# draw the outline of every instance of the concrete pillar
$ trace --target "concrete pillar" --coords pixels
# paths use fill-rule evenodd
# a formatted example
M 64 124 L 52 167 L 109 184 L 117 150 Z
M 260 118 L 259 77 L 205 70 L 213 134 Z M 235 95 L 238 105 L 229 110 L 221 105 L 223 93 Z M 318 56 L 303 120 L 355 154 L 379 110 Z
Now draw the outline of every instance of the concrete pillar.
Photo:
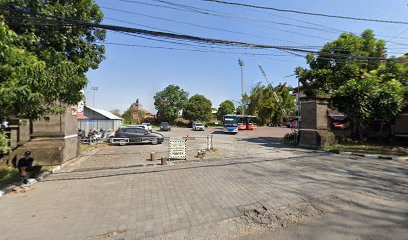
M 300 98 L 302 107 L 301 112 L 301 120 L 300 139 L 299 146 L 304 147 L 317 149 L 323 147 L 329 146 L 335 144 L 335 137 L 333 133 L 329 131 L 328 121 L 327 114 L 328 108 L 328 104 L 329 96 L 318 96 L 311 98 Z
M 76 116 L 71 114 L 70 108 L 67 108 L 66 114 L 50 116 L 48 120 L 42 120 L 34 121 L 32 125 L 31 141 L 25 144 L 16 151 L 19 158 L 22 157 L 25 151 L 31 151 L 36 163 L 43 165 L 53 165 L 60 164 L 79 156 L 79 142 L 77 134 L 78 125 Z
M 151 152 L 150 155 L 150 159 L 151 161 L 155 161 L 156 159 L 156 152 Z

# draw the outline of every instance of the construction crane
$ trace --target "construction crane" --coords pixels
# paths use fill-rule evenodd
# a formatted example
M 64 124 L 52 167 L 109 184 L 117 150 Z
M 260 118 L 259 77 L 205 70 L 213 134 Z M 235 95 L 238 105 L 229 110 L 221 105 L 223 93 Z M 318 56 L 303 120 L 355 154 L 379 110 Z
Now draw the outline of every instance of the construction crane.
M 286 118 L 287 119 L 289 119 L 289 117 L 286 111 L 282 105 L 282 104 L 278 96 L 272 86 L 271 82 L 270 82 L 268 77 L 260 63 L 259 63 L 257 59 L 254 54 L 253 58 L 256 63 L 258 66 L 261 72 L 268 84 L 269 85 L 271 86 L 272 93 L 274 98 L 282 112 Z M 292 124 L 290 124 L 290 127 L 292 131 L 292 133 L 296 133 L 296 131 Z

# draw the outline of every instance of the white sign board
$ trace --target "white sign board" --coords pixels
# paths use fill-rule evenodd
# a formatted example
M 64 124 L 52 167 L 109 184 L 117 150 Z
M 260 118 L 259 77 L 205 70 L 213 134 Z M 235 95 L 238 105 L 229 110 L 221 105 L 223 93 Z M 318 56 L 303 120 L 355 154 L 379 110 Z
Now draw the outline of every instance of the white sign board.
M 186 159 L 186 143 L 185 139 L 179 138 L 170 138 L 169 143 L 169 159 Z

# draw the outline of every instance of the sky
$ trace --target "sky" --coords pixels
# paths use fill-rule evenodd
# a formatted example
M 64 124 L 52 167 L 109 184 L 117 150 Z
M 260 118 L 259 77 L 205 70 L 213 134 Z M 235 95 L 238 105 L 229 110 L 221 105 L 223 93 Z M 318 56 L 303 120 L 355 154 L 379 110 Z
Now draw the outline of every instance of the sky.
M 252 86 L 258 82 L 266 83 L 254 59 L 254 55 L 265 71 L 273 85 L 285 83 L 290 86 L 297 86 L 297 78 L 293 76 L 296 66 L 307 67 L 305 59 L 279 50 L 260 50 L 213 46 L 201 47 L 165 42 L 108 31 L 105 41 L 106 50 L 105 59 L 96 70 L 92 70 L 87 73 L 89 82 L 85 92 L 87 104 L 106 110 L 120 109 L 122 113 L 138 98 L 143 108 L 155 113 L 153 95 L 170 84 L 178 85 L 191 95 L 200 94 L 211 100 L 214 108 L 218 108 L 221 102 L 228 99 L 238 101 L 241 97 L 241 71 L 237 61 L 240 57 L 244 62 L 244 91 L 249 94 Z M 366 29 L 372 29 L 378 38 L 387 41 L 388 54 L 398 56 L 408 52 L 408 25 L 378 23 L 319 17 L 247 8 L 197 0 L 166 0 L 176 4 L 182 4 L 210 11 L 216 11 L 217 16 L 199 13 L 195 11 L 181 11 L 170 5 L 153 0 L 96 0 L 104 14 L 104 24 L 118 25 L 136 28 L 179 33 L 203 37 L 280 46 L 314 46 L 313 50 L 326 43 L 337 39 L 341 31 L 359 34 Z M 226 0 L 271 7 L 329 14 L 400 21 L 408 21 L 408 0 L 402 0 L 285 0 L 275 1 Z M 97 87 L 94 103 L 92 87 Z

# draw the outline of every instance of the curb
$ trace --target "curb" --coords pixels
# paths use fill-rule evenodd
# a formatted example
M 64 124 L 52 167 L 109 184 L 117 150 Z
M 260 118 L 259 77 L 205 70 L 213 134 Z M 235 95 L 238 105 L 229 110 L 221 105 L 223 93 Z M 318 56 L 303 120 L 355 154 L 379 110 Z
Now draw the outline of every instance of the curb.
M 42 172 L 37 178 L 29 178 L 27 184 L 21 184 L 15 183 L 8 186 L 6 188 L 0 189 L 0 198 L 9 193 L 13 191 L 14 188 L 19 187 L 26 186 L 30 186 L 36 183 L 41 181 L 52 174 L 56 173 L 62 169 L 64 167 L 75 161 L 79 160 L 84 157 L 87 158 L 95 154 L 100 150 L 96 149 L 95 149 L 91 151 L 90 150 L 89 154 L 79 156 L 73 159 L 61 164 L 54 167 L 49 171 Z
M 343 155 L 344 155 L 364 157 L 373 159 L 377 159 L 394 160 L 408 160 L 400 157 L 384 156 L 379 155 L 375 155 L 360 153 L 347 152 L 343 152 L 338 150 L 328 150 L 325 152 L 338 154 Z

